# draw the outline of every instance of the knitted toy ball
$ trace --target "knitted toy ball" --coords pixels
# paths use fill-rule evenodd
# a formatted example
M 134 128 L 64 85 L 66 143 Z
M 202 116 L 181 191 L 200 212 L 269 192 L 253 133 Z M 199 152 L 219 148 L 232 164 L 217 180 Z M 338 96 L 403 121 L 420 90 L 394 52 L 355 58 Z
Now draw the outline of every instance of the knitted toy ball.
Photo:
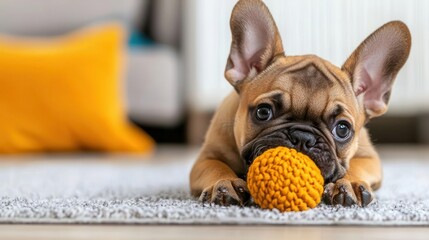
M 321 200 L 324 184 L 324 179 L 319 169 L 313 161 L 307 156 L 295 150 L 284 147 L 277 147 L 266 151 L 255 159 L 248 171 L 247 180 L 248 188 L 256 204 L 265 209 L 271 209 L 275 208 L 281 211 L 301 211 L 316 207 Z

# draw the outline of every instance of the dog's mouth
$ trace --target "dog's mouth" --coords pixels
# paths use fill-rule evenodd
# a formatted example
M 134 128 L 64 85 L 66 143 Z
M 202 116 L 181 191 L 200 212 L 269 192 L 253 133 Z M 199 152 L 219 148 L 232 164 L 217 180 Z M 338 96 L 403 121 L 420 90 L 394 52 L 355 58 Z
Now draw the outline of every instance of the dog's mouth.
M 325 180 L 325 184 L 336 181 L 338 179 L 344 176 L 346 171 L 344 166 L 341 165 L 333 149 L 329 144 L 325 137 L 313 130 L 311 133 L 307 132 L 307 134 L 313 134 L 315 137 L 307 137 L 309 142 L 311 139 L 311 144 L 303 143 L 296 139 L 291 132 L 296 130 L 286 129 L 281 129 L 257 138 L 247 143 L 243 148 L 241 155 L 249 167 L 256 157 L 257 157 L 267 150 L 275 147 L 282 146 L 295 149 L 309 156 L 316 164 L 319 168 Z

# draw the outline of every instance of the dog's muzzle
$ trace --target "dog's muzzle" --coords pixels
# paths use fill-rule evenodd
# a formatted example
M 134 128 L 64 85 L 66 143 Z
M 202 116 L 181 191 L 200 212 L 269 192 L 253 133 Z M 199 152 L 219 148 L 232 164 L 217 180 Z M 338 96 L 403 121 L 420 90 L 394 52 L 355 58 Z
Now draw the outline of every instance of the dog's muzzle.
M 251 141 L 244 146 L 241 154 L 246 163 L 250 166 L 254 159 L 268 149 L 283 146 L 294 149 L 307 155 L 314 161 L 321 171 L 326 183 L 332 182 L 343 176 L 345 172 L 345 170 L 340 164 L 335 153 L 334 148 L 320 130 L 308 125 L 300 124 L 294 124 L 294 125 L 277 130 L 259 137 Z

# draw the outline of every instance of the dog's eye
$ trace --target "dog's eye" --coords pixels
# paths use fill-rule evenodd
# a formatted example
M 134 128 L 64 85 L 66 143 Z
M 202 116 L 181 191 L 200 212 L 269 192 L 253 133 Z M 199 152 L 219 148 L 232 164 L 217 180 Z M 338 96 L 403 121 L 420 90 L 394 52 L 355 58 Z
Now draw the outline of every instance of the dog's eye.
M 334 129 L 333 128 L 333 133 L 336 138 L 340 140 L 343 140 L 349 137 L 351 133 L 351 127 L 349 123 L 345 121 L 339 121 L 336 125 Z
M 265 104 L 261 104 L 263 105 L 258 106 L 256 110 L 256 118 L 260 121 L 267 121 L 271 120 L 273 116 L 273 112 L 271 106 Z

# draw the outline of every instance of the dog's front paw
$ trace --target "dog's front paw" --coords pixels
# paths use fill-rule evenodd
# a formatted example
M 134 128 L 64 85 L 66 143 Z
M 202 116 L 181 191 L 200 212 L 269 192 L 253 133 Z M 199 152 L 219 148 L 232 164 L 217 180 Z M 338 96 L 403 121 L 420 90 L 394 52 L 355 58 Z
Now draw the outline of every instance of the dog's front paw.
M 250 195 L 245 181 L 239 178 L 231 179 L 219 180 L 212 186 L 205 188 L 201 194 L 199 200 L 205 202 L 213 203 L 224 206 L 234 205 L 238 205 L 242 206 L 246 204 L 250 199 Z
M 374 199 L 374 194 L 371 188 L 367 183 L 363 182 L 351 182 L 343 178 L 338 180 L 334 183 L 330 183 L 326 185 L 323 196 L 323 200 L 326 204 L 333 205 L 351 206 L 355 204 L 364 207 L 371 203 Z

